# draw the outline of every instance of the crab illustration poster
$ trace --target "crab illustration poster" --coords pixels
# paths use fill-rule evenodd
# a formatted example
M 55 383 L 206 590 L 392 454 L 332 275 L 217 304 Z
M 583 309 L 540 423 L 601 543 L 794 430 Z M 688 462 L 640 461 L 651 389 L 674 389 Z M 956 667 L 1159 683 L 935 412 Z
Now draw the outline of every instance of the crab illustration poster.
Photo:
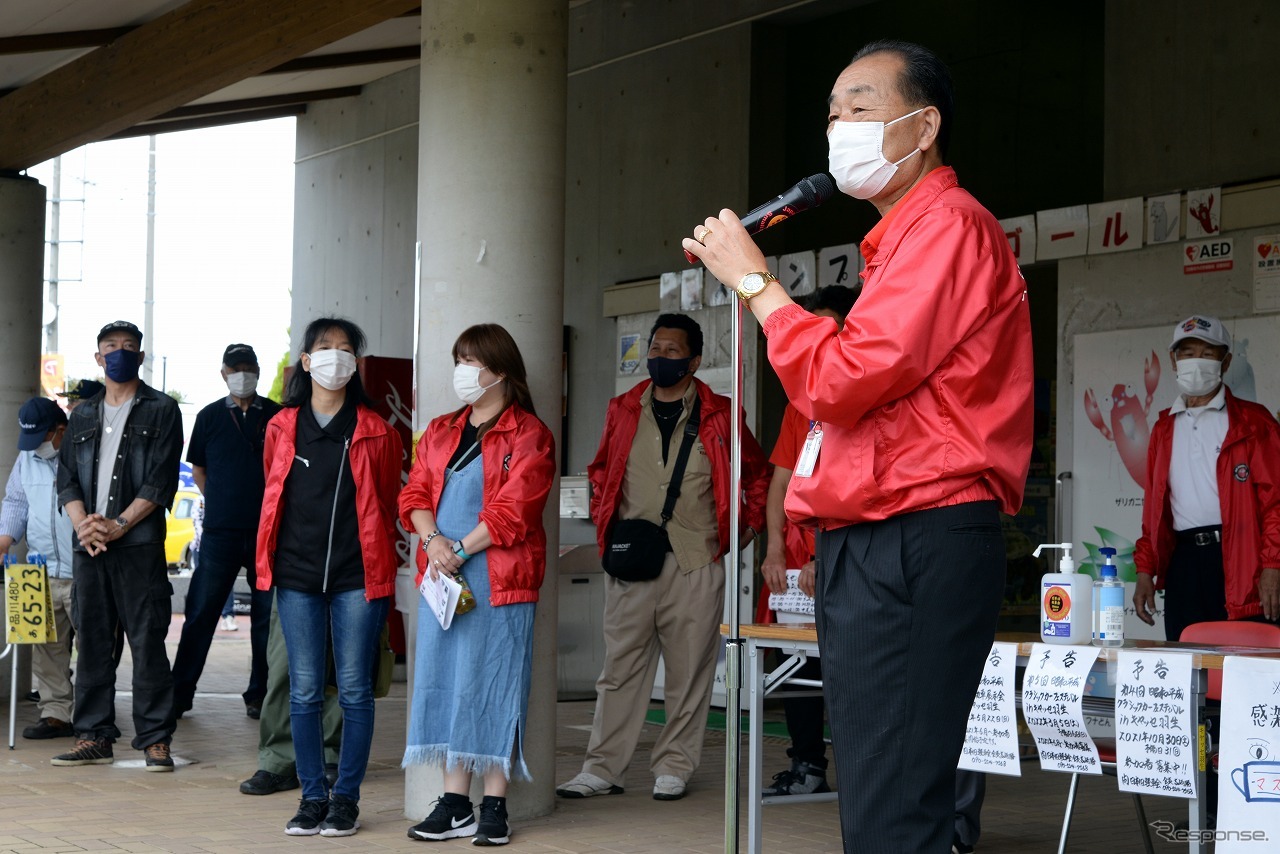
M 1073 432 L 1073 553 L 1080 571 L 1095 577 L 1102 562 L 1099 547 L 1114 546 L 1119 575 L 1127 583 L 1125 637 L 1163 639 L 1163 594 L 1157 594 L 1156 625 L 1148 626 L 1135 615 L 1131 602 L 1136 576 L 1132 550 L 1140 537 L 1149 434 L 1160 412 L 1176 402 L 1178 391 L 1169 352 L 1174 323 L 1133 329 L 1076 335 L 1074 343 Z M 1223 320 L 1233 337 L 1232 360 L 1224 379 L 1236 397 L 1261 403 L 1274 413 L 1280 405 L 1280 375 L 1265 366 L 1280 364 L 1280 315 Z
M 1280 836 L 1280 660 L 1230 656 L 1225 659 L 1223 672 L 1221 734 L 1217 780 L 1219 794 L 1216 851 L 1221 854 L 1273 851 Z

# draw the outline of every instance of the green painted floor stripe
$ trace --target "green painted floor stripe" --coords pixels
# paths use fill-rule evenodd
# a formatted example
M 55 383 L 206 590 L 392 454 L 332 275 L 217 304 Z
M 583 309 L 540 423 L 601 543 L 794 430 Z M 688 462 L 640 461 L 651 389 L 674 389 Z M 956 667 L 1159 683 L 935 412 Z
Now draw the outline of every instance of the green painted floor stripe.
M 764 736 L 785 739 L 789 738 L 788 730 L 784 721 L 778 721 L 766 720 L 763 726 Z M 713 710 L 708 713 L 707 729 L 717 731 L 726 731 L 726 715 L 722 712 Z M 646 713 L 646 723 L 658 725 L 665 725 L 665 711 L 661 709 L 652 709 Z M 749 716 L 743 713 L 740 717 L 741 732 L 747 733 L 749 729 Z M 825 735 L 829 739 L 829 732 Z

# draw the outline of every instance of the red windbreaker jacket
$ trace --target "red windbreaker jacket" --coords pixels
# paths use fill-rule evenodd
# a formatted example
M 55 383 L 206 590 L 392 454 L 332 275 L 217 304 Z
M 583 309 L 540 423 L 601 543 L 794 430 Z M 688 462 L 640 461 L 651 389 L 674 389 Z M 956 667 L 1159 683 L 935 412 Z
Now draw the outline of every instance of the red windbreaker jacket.
M 486 550 L 491 591 L 490 604 L 496 606 L 537 601 L 546 566 L 546 536 L 541 517 L 556 474 L 554 439 L 550 431 L 535 415 L 514 404 L 505 409 L 481 441 L 481 455 L 484 472 L 483 507 L 478 518 L 485 523 L 493 544 Z M 399 499 L 400 519 L 406 530 L 413 530 L 410 514 L 416 509 L 427 509 L 434 514 L 444 487 L 444 474 L 461 441 L 464 422 L 472 410 L 468 406 L 461 415 L 445 414 L 432 420 L 419 443 L 408 483 Z M 421 583 L 426 568 L 424 551 L 416 550 L 417 583 Z
M 1280 425 L 1264 406 L 1236 398 L 1226 389 L 1228 431 L 1218 456 L 1216 470 L 1223 526 L 1222 545 L 1228 619 L 1240 619 L 1262 614 L 1257 587 L 1263 567 L 1280 567 Z M 1137 571 L 1151 575 L 1158 588 L 1163 588 L 1163 577 L 1175 545 L 1168 481 L 1172 452 L 1174 419 L 1168 409 L 1161 412 L 1149 438 L 1147 480 L 1144 494 L 1142 534 L 1135 546 L 1134 559 Z
M 627 392 L 610 400 L 600 444 L 595 457 L 588 467 L 588 476 L 591 488 L 590 514 L 596 526 L 600 556 L 604 555 L 617 514 L 627 462 L 640 417 L 640 398 L 651 382 L 646 379 Z M 719 549 L 716 558 L 722 557 L 729 545 L 730 434 L 729 414 L 730 400 L 713 392 L 706 384 L 694 378 L 701 404 L 699 437 L 709 456 L 712 470 L 712 489 L 717 510 Z M 742 449 L 741 476 L 743 499 L 740 522 L 758 532 L 764 530 L 764 515 L 769 478 L 771 470 L 758 443 L 744 423 L 742 427 Z
M 997 500 L 1003 512 L 1013 514 L 1020 508 L 1033 444 L 1033 361 L 1026 287 L 1003 231 L 994 217 L 957 184 L 953 169 L 937 168 L 901 202 L 865 269 L 863 291 L 838 335 L 832 319 L 811 315 L 797 305 L 776 310 L 764 323 L 769 358 L 792 404 L 806 417 L 821 423 L 822 443 L 813 476 L 791 478 L 786 505 L 788 517 L 800 524 L 816 522 L 825 528 L 882 519 L 910 511 L 980 500 Z
M 399 434 L 370 409 L 360 406 L 357 410 L 357 423 L 349 451 L 351 470 L 356 489 L 356 506 L 360 543 L 364 565 L 366 600 L 393 596 L 398 559 L 396 552 L 396 501 L 402 482 L 403 447 Z M 257 540 L 256 585 L 259 590 L 270 590 L 280 519 L 280 504 L 285 482 L 295 457 L 298 408 L 286 407 L 268 423 L 264 443 L 264 465 L 266 482 Z

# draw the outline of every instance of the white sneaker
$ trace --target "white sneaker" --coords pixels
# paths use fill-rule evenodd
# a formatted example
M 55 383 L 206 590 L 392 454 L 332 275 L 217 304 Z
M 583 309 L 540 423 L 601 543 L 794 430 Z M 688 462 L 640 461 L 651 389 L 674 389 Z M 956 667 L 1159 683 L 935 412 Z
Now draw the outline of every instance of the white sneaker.
M 685 796 L 686 786 L 685 782 L 679 778 L 671 775 L 660 775 L 656 778 L 653 793 L 654 800 L 664 800 L 668 801 L 679 800 Z
M 590 797 L 605 794 L 620 794 L 624 792 L 623 788 L 612 784 L 602 778 L 587 772 L 581 772 L 571 780 L 556 788 L 555 793 L 560 797 L 573 799 Z
M 220 619 L 220 629 L 224 631 L 238 631 L 238 623 L 233 615 L 228 615 Z

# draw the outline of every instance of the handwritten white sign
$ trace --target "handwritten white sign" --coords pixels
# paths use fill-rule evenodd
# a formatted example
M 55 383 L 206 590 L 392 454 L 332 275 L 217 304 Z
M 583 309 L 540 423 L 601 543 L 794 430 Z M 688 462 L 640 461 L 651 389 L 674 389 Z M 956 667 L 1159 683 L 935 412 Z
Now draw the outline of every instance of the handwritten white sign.
M 1041 766 L 1044 770 L 1096 774 L 1102 773 L 1096 746 L 1088 734 L 1083 718 L 1082 699 L 1086 678 L 1100 651 L 1093 646 L 1072 646 L 1035 643 L 1024 674 L 1022 697 L 1024 717 L 1038 748 Z
M 1115 696 L 1117 775 L 1120 790 L 1171 797 L 1196 798 L 1197 740 L 1192 726 L 1191 655 L 1161 650 L 1128 651 L 1119 652 L 1117 688 Z
M 1216 852 L 1220 854 L 1273 852 L 1280 837 L 1280 660 L 1227 656 L 1223 670 L 1221 732 L 1218 787 L 1219 795 Z
M 1015 706 L 1015 667 L 1018 645 L 1009 643 L 994 643 L 984 666 L 984 671 L 970 713 L 966 737 L 958 768 L 1014 776 L 1020 776 L 1019 752 Z

